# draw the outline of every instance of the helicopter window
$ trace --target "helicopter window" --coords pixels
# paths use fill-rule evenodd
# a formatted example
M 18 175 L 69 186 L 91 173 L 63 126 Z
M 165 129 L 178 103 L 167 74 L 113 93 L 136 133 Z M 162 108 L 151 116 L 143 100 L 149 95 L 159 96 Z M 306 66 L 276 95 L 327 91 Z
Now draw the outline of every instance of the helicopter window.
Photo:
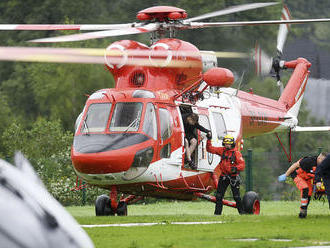
M 83 123 L 81 131 L 82 133 L 97 132 L 101 132 L 105 130 L 106 128 L 107 123 L 109 115 L 111 108 L 111 103 L 100 103 L 96 104 L 91 104 L 89 107 Z
M 171 136 L 172 132 L 172 122 L 173 124 L 172 118 L 168 110 L 164 109 L 165 108 L 160 108 L 159 111 L 160 120 L 161 138 L 162 140 L 166 140 L 167 139 Z
M 101 99 L 101 98 L 105 97 L 106 91 L 100 91 L 93 93 L 89 98 L 89 100 L 97 99 Z
M 221 141 L 226 134 L 227 133 L 225 123 L 223 117 L 221 113 L 217 113 L 213 112 L 214 122 L 216 125 L 216 130 L 218 139 L 221 139 Z
M 157 124 L 155 110 L 154 106 L 152 103 L 148 103 L 146 108 L 144 121 L 143 128 L 143 132 L 147 134 L 149 136 L 156 140 L 157 138 Z
M 145 90 L 135 90 L 132 95 L 133 98 L 155 98 L 155 96 L 153 92 Z
M 110 126 L 110 131 L 138 131 L 140 124 L 141 116 L 143 105 L 142 103 L 130 102 L 124 102 L 120 103 L 117 103 L 114 110 L 111 121 Z
M 164 146 L 163 147 L 160 152 L 160 157 L 163 158 L 170 158 L 171 152 L 171 143 L 169 143 Z

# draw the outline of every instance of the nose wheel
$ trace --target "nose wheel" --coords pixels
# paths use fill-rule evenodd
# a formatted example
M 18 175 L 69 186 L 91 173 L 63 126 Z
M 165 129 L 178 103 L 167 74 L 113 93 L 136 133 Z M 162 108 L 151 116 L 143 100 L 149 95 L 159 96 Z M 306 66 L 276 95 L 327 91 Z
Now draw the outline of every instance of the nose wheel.
M 117 205 L 117 207 L 113 207 L 114 204 L 111 204 L 111 200 L 110 197 L 104 194 L 99 196 L 98 196 L 95 202 L 95 210 L 96 216 L 113 216 L 116 214 L 119 216 L 126 216 L 127 214 L 127 203 L 123 201 L 119 201 L 119 203 L 115 205 Z
M 99 196 L 98 196 L 95 202 L 95 210 L 96 216 L 106 216 L 115 215 L 115 211 L 111 208 L 111 202 L 110 197 L 104 194 Z

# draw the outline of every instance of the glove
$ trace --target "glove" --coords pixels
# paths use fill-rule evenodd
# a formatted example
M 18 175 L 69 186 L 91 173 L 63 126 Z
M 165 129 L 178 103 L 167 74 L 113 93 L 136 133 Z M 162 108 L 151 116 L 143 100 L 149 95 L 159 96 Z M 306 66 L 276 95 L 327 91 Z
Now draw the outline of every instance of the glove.
M 212 133 L 210 132 L 209 131 L 206 135 L 207 139 L 210 140 L 212 139 Z
M 278 181 L 281 182 L 285 181 L 287 176 L 285 175 L 287 174 L 283 174 L 278 177 Z
M 233 174 L 237 174 L 237 167 L 233 166 L 232 168 L 231 166 L 231 173 Z

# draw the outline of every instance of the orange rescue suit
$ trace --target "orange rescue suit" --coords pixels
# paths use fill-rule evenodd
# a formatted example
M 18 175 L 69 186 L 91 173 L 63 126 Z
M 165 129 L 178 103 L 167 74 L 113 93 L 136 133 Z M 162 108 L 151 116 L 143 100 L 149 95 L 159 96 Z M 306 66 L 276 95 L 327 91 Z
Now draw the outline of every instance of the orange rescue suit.
M 230 175 L 235 176 L 245 169 L 245 162 L 243 158 L 241 153 L 235 148 L 228 150 L 224 147 L 213 147 L 211 143 L 211 140 L 208 140 L 207 143 L 206 148 L 208 152 L 219 155 L 221 158 L 221 160 L 218 166 L 220 167 L 221 175 Z M 236 167 L 237 169 L 237 173 L 233 174 L 232 171 L 231 167 Z
M 306 194 L 304 197 L 304 193 L 303 191 L 308 189 L 308 193 L 306 192 L 309 198 L 312 194 L 313 186 L 313 180 L 315 176 L 314 174 L 316 169 L 316 157 L 306 157 L 299 160 L 299 163 L 301 167 L 296 169 L 290 176 L 292 177 L 297 187 L 301 192 L 301 197 L 306 198 Z M 301 164 L 305 162 L 304 166 Z M 303 167 L 305 168 L 303 170 L 302 166 Z

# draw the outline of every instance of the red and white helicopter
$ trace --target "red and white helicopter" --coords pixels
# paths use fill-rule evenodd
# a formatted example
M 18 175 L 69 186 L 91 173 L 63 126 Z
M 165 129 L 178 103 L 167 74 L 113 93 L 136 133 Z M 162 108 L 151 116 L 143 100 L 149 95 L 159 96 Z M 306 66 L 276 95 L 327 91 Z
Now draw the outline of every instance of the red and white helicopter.
M 330 19 L 290 20 L 287 9 L 284 8 L 281 20 L 232 22 L 195 22 L 208 18 L 272 5 L 278 3 L 255 3 L 240 5 L 188 19 L 185 10 L 168 6 L 158 6 L 145 9 L 137 13 L 138 23 L 106 25 L 26 25 L 0 25 L 0 30 L 103 30 L 92 32 L 34 40 L 31 42 L 64 42 L 142 33 L 151 33 L 151 47 L 132 40 L 116 41 L 104 50 L 92 49 L 20 47 L 0 47 L 0 60 L 34 61 L 76 63 L 104 63 L 115 79 L 115 88 L 102 89 L 90 95 L 82 112 L 77 119 L 71 154 L 74 169 L 77 175 L 89 184 L 110 190 L 110 194 L 99 196 L 96 201 L 96 215 L 127 215 L 127 204 L 145 196 L 172 198 L 186 200 L 201 198 L 215 202 L 215 197 L 209 194 L 217 187 L 217 182 L 220 172 L 218 166 L 220 158 L 211 154 L 206 151 L 206 138 L 203 133 L 198 133 L 199 144 L 193 156 L 198 169 L 191 169 L 185 166 L 184 130 L 182 113 L 193 112 L 199 115 L 201 125 L 211 130 L 213 135 L 212 142 L 213 146 L 222 146 L 222 138 L 229 133 L 235 138 L 237 147 L 242 150 L 243 138 L 286 130 L 292 131 L 309 130 L 297 126 L 298 122 L 297 117 L 309 74 L 310 63 L 302 57 L 292 61 L 282 61 L 280 58 L 290 23 L 330 22 Z M 220 53 L 209 51 L 201 51 L 191 43 L 174 38 L 175 32 L 179 30 L 213 27 L 256 25 L 267 25 L 280 24 L 277 47 L 278 55 L 275 59 L 268 58 L 258 47 L 256 51 L 257 71 L 266 73 L 272 69 L 278 74 L 283 69 L 292 69 L 293 73 L 281 95 L 277 101 L 229 87 L 235 82 L 233 74 L 229 69 L 217 67 L 217 56 L 246 57 L 241 53 Z M 253 192 L 248 192 L 243 199 L 245 210 L 249 213 L 259 214 L 260 208 L 258 196 Z M 225 205 L 236 207 L 236 203 L 224 200 Z M 122 197 L 118 200 L 118 193 L 129 194 L 126 198 Z M 315 130 L 330 130 L 327 128 L 315 128 Z M 169 38 L 165 38 L 165 33 L 169 33 Z

